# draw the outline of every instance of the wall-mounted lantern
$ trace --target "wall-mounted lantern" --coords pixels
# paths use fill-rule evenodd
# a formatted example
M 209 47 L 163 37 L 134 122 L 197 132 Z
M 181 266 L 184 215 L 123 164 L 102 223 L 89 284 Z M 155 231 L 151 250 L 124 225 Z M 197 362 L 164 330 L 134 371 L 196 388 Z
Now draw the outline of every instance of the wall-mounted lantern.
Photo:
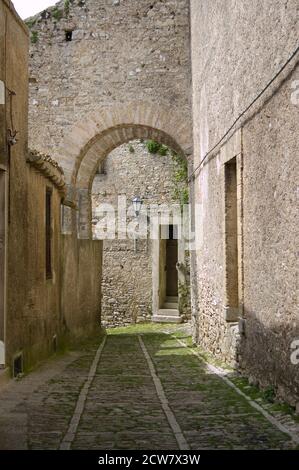
M 134 197 L 134 199 L 132 200 L 135 216 L 138 217 L 140 213 L 143 202 L 140 197 Z

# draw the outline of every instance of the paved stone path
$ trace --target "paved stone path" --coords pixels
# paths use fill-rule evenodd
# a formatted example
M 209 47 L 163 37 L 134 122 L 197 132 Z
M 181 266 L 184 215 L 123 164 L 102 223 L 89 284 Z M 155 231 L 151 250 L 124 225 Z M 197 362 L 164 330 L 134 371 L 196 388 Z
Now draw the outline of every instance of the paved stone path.
M 0 393 L 0 448 L 57 449 L 61 448 L 106 450 L 121 449 L 140 449 L 144 450 L 177 449 L 284 449 L 292 446 L 291 438 L 272 424 L 257 410 L 213 372 L 176 339 L 163 332 L 163 327 L 148 326 L 110 331 L 103 348 L 99 351 L 99 341 L 89 342 L 84 348 L 49 363 L 20 381 L 12 383 Z

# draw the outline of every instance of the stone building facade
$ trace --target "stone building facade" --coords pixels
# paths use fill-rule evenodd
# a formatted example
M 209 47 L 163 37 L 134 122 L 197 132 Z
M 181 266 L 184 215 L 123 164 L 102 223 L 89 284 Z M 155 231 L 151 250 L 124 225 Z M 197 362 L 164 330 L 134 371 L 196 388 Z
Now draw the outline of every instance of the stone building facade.
M 29 369 L 39 361 L 53 353 L 67 340 L 82 332 L 82 326 L 88 319 L 90 332 L 100 326 L 100 311 L 98 302 L 100 286 L 89 277 L 99 278 L 101 269 L 100 242 L 87 240 L 79 241 L 61 234 L 61 205 L 66 195 L 66 186 L 62 169 L 51 157 L 36 151 L 28 151 L 28 65 L 29 31 L 18 16 L 9 0 L 1 0 L 0 6 L 0 208 L 0 383 L 10 374 L 16 375 Z M 76 281 L 76 289 L 71 290 L 72 285 L 68 278 L 72 266 L 71 279 Z M 90 290 L 89 301 L 85 301 L 86 283 Z M 84 268 L 87 263 L 89 267 L 88 274 Z
M 49 8 L 27 22 L 30 27 L 32 41 L 30 55 L 30 137 L 38 150 L 49 152 L 56 157 L 60 157 L 58 150 L 63 139 L 70 131 L 71 126 L 84 119 L 92 112 L 121 103 L 129 104 L 135 102 L 154 102 L 159 106 L 172 104 L 185 116 L 190 118 L 190 75 L 189 0 L 122 0 L 116 2 L 112 0 L 71 0 L 67 12 L 64 1 L 59 1 L 55 7 Z M 70 32 L 71 40 L 67 39 Z
M 235 120 L 287 61 L 298 46 L 298 1 L 282 2 L 278 0 L 254 1 L 203 1 L 191 0 L 191 20 L 193 88 L 194 169 L 199 166 L 193 182 L 197 207 L 195 222 L 197 241 L 196 264 L 194 275 L 194 336 L 199 343 L 218 357 L 238 365 L 239 369 L 262 387 L 268 387 L 294 405 L 299 397 L 299 366 L 291 362 L 292 344 L 299 336 L 299 321 L 297 300 L 296 259 L 294 241 L 298 232 L 298 218 L 296 214 L 296 191 L 299 119 L 298 88 L 299 71 L 297 53 L 273 83 L 236 124 L 233 129 L 206 158 L 204 163 L 199 165 L 208 151 L 213 148 Z
M 101 255 L 101 242 L 92 243 L 92 185 L 96 171 L 114 149 L 135 139 L 153 139 L 166 145 L 188 160 L 196 249 L 191 254 L 192 299 L 194 339 L 217 357 L 237 366 L 241 372 L 263 387 L 269 387 L 292 404 L 298 401 L 299 389 L 298 366 L 291 361 L 292 345 L 299 336 L 299 322 L 296 301 L 296 262 L 294 243 L 298 225 L 295 212 L 295 190 L 298 123 L 298 55 L 293 57 L 281 73 L 277 73 L 296 48 L 298 39 L 298 4 L 296 0 L 235 1 L 207 0 L 74 0 L 48 9 L 28 21 L 31 40 L 30 63 L 30 140 L 38 150 L 52 154 L 63 168 L 67 190 L 62 216 L 62 249 L 65 254 L 62 303 L 67 323 L 79 333 L 94 326 L 100 271 L 95 262 L 89 264 L 94 249 L 98 261 Z M 274 77 L 273 83 L 259 96 L 260 91 Z M 83 306 L 88 316 L 79 315 Z M 92 298 L 86 295 L 92 285 Z M 157 255 L 160 246 L 152 248 Z M 78 271 L 80 255 L 83 259 Z M 227 132 L 237 118 L 235 125 Z
M 15 362 L 19 368 L 27 367 L 48 354 L 53 348 L 53 340 L 59 331 L 59 296 L 60 274 L 59 256 L 60 244 L 60 201 L 64 195 L 65 185 L 61 171 L 50 160 L 46 161 L 42 155 L 29 155 L 27 146 L 28 138 L 28 32 L 25 26 L 15 13 L 10 1 L 2 1 L 0 5 L 1 36 L 0 40 L 1 54 L 0 70 L 1 98 L 0 106 L 1 118 L 1 242 L 1 334 L 2 348 L 1 367 L 12 366 Z M 45 200 L 47 192 L 51 193 L 51 221 L 53 233 L 51 244 L 51 276 L 47 276 L 45 268 Z
M 151 154 L 147 149 L 146 143 L 135 140 L 119 147 L 108 155 L 95 178 L 93 185 L 93 226 L 94 238 L 102 238 L 98 232 L 103 216 L 100 204 L 111 204 L 118 217 L 118 197 L 125 197 L 129 223 L 134 222 L 134 212 L 131 201 L 137 196 L 143 201 L 142 214 L 151 207 L 164 205 L 170 207 L 178 204 L 178 185 L 182 187 L 181 183 L 176 182 L 180 166 L 168 150 L 166 155 Z M 153 303 L 153 270 L 152 266 L 153 248 L 151 237 L 145 238 L 141 233 L 137 239 L 137 247 L 134 246 L 134 238 L 118 239 L 119 234 L 116 229 L 115 240 L 106 239 L 103 243 L 102 296 L 101 308 L 102 322 L 103 326 L 121 326 L 142 321 L 150 321 L 152 317 Z M 187 296 L 187 304 L 180 310 L 183 317 L 190 318 L 189 296 Z M 185 284 L 187 289 L 189 281 L 186 274 Z
M 93 180 L 99 166 L 114 149 L 134 139 L 152 139 L 167 146 L 184 158 L 189 158 L 192 151 L 190 99 L 189 4 L 188 0 L 138 1 L 69 1 L 68 9 L 63 1 L 26 22 L 31 30 L 30 73 L 30 136 L 39 150 L 51 151 L 64 169 L 67 187 L 66 203 L 71 211 L 67 217 L 78 220 L 78 234 L 75 226 L 65 231 L 82 240 L 92 240 L 92 216 L 91 197 Z M 159 310 L 160 300 L 156 302 L 155 310 Z M 157 263 L 154 269 L 160 269 Z M 180 254 L 184 257 L 182 247 Z M 158 296 L 158 285 L 155 291 Z

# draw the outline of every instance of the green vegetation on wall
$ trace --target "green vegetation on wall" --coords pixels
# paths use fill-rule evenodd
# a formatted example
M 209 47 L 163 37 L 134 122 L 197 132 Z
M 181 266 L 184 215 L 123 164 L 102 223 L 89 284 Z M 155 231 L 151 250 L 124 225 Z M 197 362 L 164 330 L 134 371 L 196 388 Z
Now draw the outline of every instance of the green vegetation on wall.
M 146 143 L 146 147 L 150 154 L 158 154 L 162 156 L 166 156 L 168 154 L 169 150 L 169 148 L 165 145 L 159 143 L 153 140 L 148 140 Z
M 146 143 L 146 147 L 149 153 L 153 154 L 157 154 L 160 148 L 160 144 L 157 142 L 153 140 L 148 140 Z
M 180 282 L 179 285 L 178 290 L 180 302 L 180 309 L 184 314 L 188 315 L 190 312 L 190 288 L 189 284 L 184 283 Z
M 70 0 L 65 0 L 64 5 L 64 11 L 66 16 L 68 16 L 70 12 Z
M 60 9 L 56 7 L 55 8 L 52 12 L 52 16 L 56 21 L 60 21 L 62 19 L 63 15 L 63 10 Z
M 181 206 L 189 203 L 188 175 L 188 167 L 186 159 L 182 156 L 171 150 L 165 145 L 163 145 L 153 140 L 149 140 L 145 142 L 145 146 L 149 153 L 164 156 L 168 155 L 170 153 L 175 164 L 175 170 L 173 178 L 174 185 L 173 192 L 173 198 L 179 202 Z
M 31 36 L 31 42 L 32 44 L 36 44 L 38 41 L 38 32 L 36 31 L 32 31 Z
M 36 19 L 30 19 L 25 22 L 25 23 L 30 30 L 36 23 Z
M 176 152 L 172 152 L 172 157 L 175 163 L 176 167 L 174 175 L 174 186 L 173 197 L 180 202 L 181 206 L 189 203 L 188 175 L 188 167 L 186 159 L 180 155 L 179 156 Z

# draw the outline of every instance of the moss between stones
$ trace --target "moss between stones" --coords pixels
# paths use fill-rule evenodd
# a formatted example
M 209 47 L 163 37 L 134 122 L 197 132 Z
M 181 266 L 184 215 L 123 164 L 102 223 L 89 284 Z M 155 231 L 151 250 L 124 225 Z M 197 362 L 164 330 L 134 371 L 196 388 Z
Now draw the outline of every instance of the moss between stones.
M 271 414 L 275 415 L 280 413 L 285 414 L 290 416 L 293 421 L 299 424 L 299 417 L 296 413 L 295 408 L 291 406 L 286 403 L 277 401 L 275 394 L 275 391 L 271 386 L 264 390 L 262 390 L 258 387 L 254 385 L 250 385 L 248 379 L 239 375 L 235 375 L 237 376 L 230 377 L 230 380 L 242 391 L 249 397 L 253 400 L 257 402 Z

